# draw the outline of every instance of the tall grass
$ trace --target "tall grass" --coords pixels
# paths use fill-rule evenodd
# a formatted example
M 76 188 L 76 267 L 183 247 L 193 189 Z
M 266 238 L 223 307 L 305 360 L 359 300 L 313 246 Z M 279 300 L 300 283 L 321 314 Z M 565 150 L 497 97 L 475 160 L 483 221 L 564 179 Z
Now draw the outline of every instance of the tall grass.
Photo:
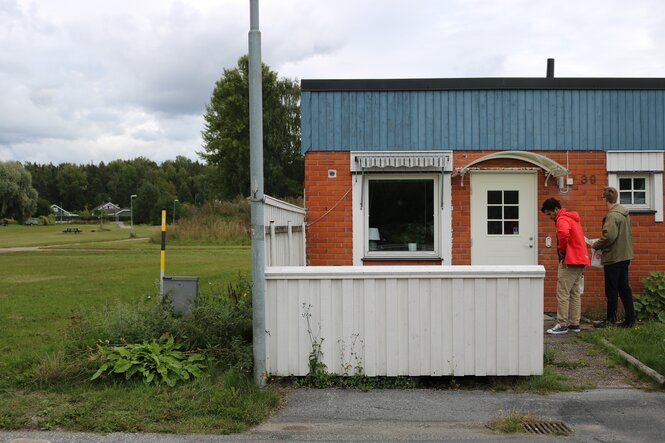
M 190 241 L 209 243 L 219 243 L 239 245 L 250 244 L 250 204 L 246 199 L 239 197 L 231 201 L 216 201 L 208 202 L 200 207 L 189 207 L 185 216 L 179 220 L 175 226 L 171 225 L 167 229 L 167 236 L 168 240 Z M 160 242 L 161 232 L 155 232 L 152 237 L 152 241 Z

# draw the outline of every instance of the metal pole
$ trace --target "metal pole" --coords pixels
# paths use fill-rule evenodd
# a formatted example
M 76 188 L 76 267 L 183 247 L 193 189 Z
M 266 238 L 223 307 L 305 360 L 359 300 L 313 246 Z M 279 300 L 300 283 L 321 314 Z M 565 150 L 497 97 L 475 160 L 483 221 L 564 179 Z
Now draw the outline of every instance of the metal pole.
M 163 289 L 163 283 L 165 272 L 165 255 L 166 233 L 166 210 L 162 210 L 161 215 L 161 240 L 160 263 L 160 297 L 163 299 L 164 294 Z
M 172 225 L 175 225 L 175 221 L 176 215 L 175 217 L 176 206 L 176 202 L 180 201 L 177 199 L 175 199 L 173 203 L 173 210 L 172 221 Z
M 264 198 L 263 159 L 262 84 L 261 39 L 259 27 L 259 0 L 250 0 L 249 62 L 250 142 L 250 182 L 252 257 L 252 282 L 253 332 L 254 380 L 258 386 L 265 386 L 266 364 L 266 353 L 265 304 L 265 235 L 263 202 Z
M 130 228 L 133 229 L 133 198 L 137 197 L 135 196 L 137 195 L 134 194 L 130 195 Z

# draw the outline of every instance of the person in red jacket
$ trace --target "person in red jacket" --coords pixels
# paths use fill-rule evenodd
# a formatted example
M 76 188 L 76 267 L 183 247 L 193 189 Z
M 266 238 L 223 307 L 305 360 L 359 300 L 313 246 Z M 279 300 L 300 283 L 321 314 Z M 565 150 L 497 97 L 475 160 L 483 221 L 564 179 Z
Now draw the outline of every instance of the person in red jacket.
M 559 261 L 557 285 L 557 325 L 547 330 L 547 334 L 564 334 L 568 332 L 580 332 L 581 300 L 580 284 L 583 278 L 586 265 L 590 265 L 584 234 L 580 222 L 579 214 L 562 208 L 560 202 L 554 198 L 549 198 L 543 203 L 541 211 L 555 222 L 557 238 L 557 250 Z

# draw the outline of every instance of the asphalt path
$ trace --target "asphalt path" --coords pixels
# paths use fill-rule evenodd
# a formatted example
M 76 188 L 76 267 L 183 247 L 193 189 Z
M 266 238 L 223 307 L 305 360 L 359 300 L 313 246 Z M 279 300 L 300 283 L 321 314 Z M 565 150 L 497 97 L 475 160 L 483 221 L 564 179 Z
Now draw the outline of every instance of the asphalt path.
M 225 436 L 211 435 L 134 434 L 124 433 L 98 434 L 62 432 L 0 432 L 0 442 L 103 443 L 198 443 L 236 441 L 376 441 L 515 441 L 648 442 L 665 442 L 665 392 L 647 392 L 635 389 L 605 389 L 544 395 L 506 392 L 434 390 L 419 389 L 409 390 L 374 390 L 370 391 L 295 389 L 290 392 L 287 404 L 268 420 L 246 433 Z M 560 420 L 573 428 L 574 434 L 568 437 L 524 435 L 504 435 L 493 432 L 485 426 L 496 418 L 513 412 L 531 414 L 542 420 Z

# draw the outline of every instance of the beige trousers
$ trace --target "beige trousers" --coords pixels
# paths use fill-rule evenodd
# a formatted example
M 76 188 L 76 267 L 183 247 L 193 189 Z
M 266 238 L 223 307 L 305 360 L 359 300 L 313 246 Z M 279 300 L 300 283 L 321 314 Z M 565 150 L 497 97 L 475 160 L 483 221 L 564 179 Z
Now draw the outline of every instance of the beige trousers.
M 558 270 L 557 293 L 557 322 L 563 326 L 574 325 L 580 325 L 581 307 L 580 282 L 584 275 L 585 265 L 567 265 L 560 262 Z

